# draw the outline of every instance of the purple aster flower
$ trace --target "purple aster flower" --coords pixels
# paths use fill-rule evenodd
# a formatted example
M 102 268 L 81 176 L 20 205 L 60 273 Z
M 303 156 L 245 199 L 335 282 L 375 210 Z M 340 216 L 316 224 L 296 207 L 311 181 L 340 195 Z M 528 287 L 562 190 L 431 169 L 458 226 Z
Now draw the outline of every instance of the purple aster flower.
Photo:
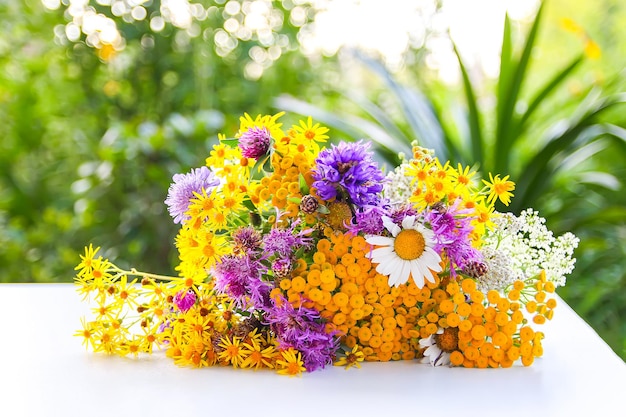
M 215 265 L 212 271 L 215 281 L 215 288 L 220 292 L 226 294 L 234 300 L 239 307 L 244 308 L 250 304 L 257 308 L 264 308 L 270 304 L 269 295 L 271 288 L 270 284 L 261 280 L 261 276 L 265 269 L 259 261 L 246 256 L 225 255 L 221 258 L 221 262 Z
M 247 158 L 252 158 L 258 161 L 262 156 L 266 155 L 270 147 L 271 136 L 266 127 L 252 127 L 245 132 L 240 136 L 238 145 L 241 150 L 243 156 Z
M 384 175 L 372 158 L 373 153 L 369 151 L 370 143 L 359 142 L 355 143 L 342 142 L 320 152 L 315 162 L 316 166 L 313 170 L 313 177 L 316 181 L 312 184 L 317 190 L 318 195 L 325 200 L 330 200 L 342 196 L 346 193 L 352 203 L 359 207 L 363 207 L 367 205 L 379 205 L 380 201 L 379 194 L 383 187 Z
M 185 215 L 190 204 L 190 200 L 194 197 L 194 193 L 202 193 L 203 189 L 208 191 L 220 184 L 219 179 L 214 176 L 213 172 L 209 170 L 206 166 L 193 169 L 188 174 L 176 174 L 172 177 L 174 182 L 170 185 L 165 203 L 168 207 L 168 211 L 174 219 L 174 223 L 181 223 L 189 217 Z
M 175 296 L 173 301 L 180 311 L 186 312 L 195 304 L 196 300 L 196 294 L 191 288 L 186 291 L 179 291 Z
M 382 216 L 388 216 L 387 210 L 378 206 L 367 206 L 355 213 L 355 222 L 349 225 L 348 230 L 351 234 L 356 235 L 360 233 L 376 235 L 380 235 L 385 228 L 382 220 Z
M 267 322 L 275 333 L 281 349 L 294 348 L 302 353 L 304 365 L 309 372 L 321 368 L 333 362 L 339 342 L 333 333 L 327 333 L 318 311 L 304 307 L 294 308 L 287 300 L 283 298 L 267 312 L 266 317 Z
M 482 256 L 480 252 L 472 246 L 470 238 L 473 227 L 471 224 L 473 217 L 467 215 L 471 210 L 465 209 L 459 211 L 459 206 L 460 200 L 456 200 L 452 206 L 445 208 L 437 208 L 430 210 L 425 213 L 425 219 L 430 225 L 434 234 L 435 241 L 434 250 L 439 253 L 445 253 L 450 262 L 450 271 L 452 276 L 456 276 L 456 267 L 463 268 L 467 263 L 482 262 Z

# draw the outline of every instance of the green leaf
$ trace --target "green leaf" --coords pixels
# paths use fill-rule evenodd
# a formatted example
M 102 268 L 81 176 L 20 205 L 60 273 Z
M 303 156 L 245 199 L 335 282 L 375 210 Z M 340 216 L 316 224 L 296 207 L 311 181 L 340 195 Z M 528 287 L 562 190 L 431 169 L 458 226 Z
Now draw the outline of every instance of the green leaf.
M 506 13 L 505 19 L 501 54 L 500 71 L 498 83 L 497 99 L 498 107 L 498 120 L 500 120 L 502 116 L 501 115 L 508 91 L 507 87 L 510 79 L 512 52 L 511 27 L 509 16 Z
M 541 20 L 544 4 L 541 3 L 532 26 L 527 36 L 527 39 L 520 58 L 516 64 L 512 59 L 510 64 L 516 68 L 508 84 L 503 85 L 502 89 L 503 96 L 499 96 L 499 99 L 504 99 L 502 106 L 498 103 L 499 114 L 498 115 L 494 152 L 493 166 L 496 173 L 508 171 L 510 156 L 510 151 L 515 140 L 512 135 L 511 125 L 515 116 L 515 107 L 518 101 L 521 88 L 529 63 L 532 51 Z M 503 82 L 507 82 L 506 78 Z
M 540 91 L 531 102 L 524 114 L 520 119 L 516 126 L 515 133 L 516 133 L 515 138 L 522 133 L 525 124 L 533 113 L 556 88 L 584 61 L 584 55 L 580 55 L 572 60 L 571 63 L 553 77 Z
M 239 138 L 229 138 L 225 139 L 221 139 L 223 140 L 219 141 L 223 144 L 233 147 L 237 147 L 239 142 Z
M 267 155 L 263 160 L 260 165 L 262 168 L 262 170 L 268 173 L 273 172 L 273 168 L 271 159 L 271 155 Z
M 468 106 L 468 112 L 467 117 L 470 130 L 470 137 L 472 153 L 471 154 L 473 161 L 482 161 L 486 158 L 483 152 L 483 139 L 481 131 L 480 115 L 475 94 L 467 71 L 455 44 L 454 46 L 454 51 L 458 60 L 462 75 L 465 94 Z
M 437 156 L 441 159 L 448 159 L 448 152 L 445 146 L 445 141 L 442 129 L 437 118 L 433 113 L 433 107 L 427 97 L 417 90 L 404 87 L 397 82 L 394 77 L 381 62 L 368 57 L 361 53 L 355 52 L 355 56 L 365 64 L 372 71 L 379 75 L 395 95 L 406 119 L 414 134 L 421 146 L 434 149 Z
M 256 206 L 248 199 L 244 199 L 242 203 L 248 210 L 252 212 L 256 212 L 257 210 Z
M 416 139 L 407 136 L 390 117 L 390 113 L 386 112 L 370 100 L 366 98 L 351 92 L 347 92 L 343 94 L 345 96 L 357 105 L 368 114 L 379 124 L 380 124 L 385 131 L 395 138 L 401 140 L 406 143 L 410 143 Z
M 610 124 L 599 124 L 595 122 L 603 113 L 617 105 L 626 103 L 626 93 L 618 94 L 602 99 L 598 98 L 599 91 L 592 90 L 587 96 L 568 121 L 563 121 L 558 129 L 553 130 L 544 145 L 526 165 L 517 184 L 516 197 L 513 201 L 513 211 L 527 207 L 538 198 L 550 182 L 555 174 L 561 167 L 561 158 L 557 158 L 559 153 L 568 151 L 573 144 L 579 147 L 606 135 L 610 135 L 617 138 L 626 139 L 626 133 L 623 128 Z
M 308 185 L 303 175 L 301 174 L 299 174 L 299 185 L 301 194 L 304 196 L 304 195 L 308 195 L 310 192 L 309 186 Z

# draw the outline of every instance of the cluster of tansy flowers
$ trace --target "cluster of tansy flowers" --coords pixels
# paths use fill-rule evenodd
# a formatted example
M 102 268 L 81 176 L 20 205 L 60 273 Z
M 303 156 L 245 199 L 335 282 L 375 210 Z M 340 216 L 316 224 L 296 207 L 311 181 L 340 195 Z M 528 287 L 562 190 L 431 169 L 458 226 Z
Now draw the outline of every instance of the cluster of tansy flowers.
M 91 244 L 84 250 L 75 280 L 80 293 L 97 304 L 92 322 L 84 320 L 78 335 L 95 351 L 134 356 L 160 348 L 180 366 L 230 365 L 239 368 L 272 368 L 282 374 L 295 375 L 330 365 L 359 366 L 361 361 L 418 360 L 432 364 L 471 367 L 510 367 L 517 361 L 529 366 L 541 354 L 543 333 L 534 329 L 552 317 L 556 302 L 552 294 L 574 267 L 577 238 L 570 233 L 555 238 L 535 211 L 527 210 L 518 216 L 493 210 L 497 199 L 508 206 L 515 184 L 499 174 L 479 183 L 470 167 L 444 165 L 428 150 L 414 145 L 412 155 L 387 174 L 379 168 L 366 141 L 325 146 L 328 130 L 308 118 L 284 131 L 279 115 L 242 118 L 234 139 L 221 136 L 202 167 L 174 176 L 165 202 L 175 223 L 181 224 L 175 243 L 179 253 L 178 277 L 121 269 L 98 254 Z

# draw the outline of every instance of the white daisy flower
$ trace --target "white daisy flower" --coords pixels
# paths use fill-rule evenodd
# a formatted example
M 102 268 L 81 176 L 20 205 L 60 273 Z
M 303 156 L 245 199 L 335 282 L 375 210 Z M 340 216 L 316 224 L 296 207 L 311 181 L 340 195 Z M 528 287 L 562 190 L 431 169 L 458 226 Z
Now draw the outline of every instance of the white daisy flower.
M 419 344 L 420 348 L 426 348 L 423 354 L 424 356 L 421 360 L 422 363 L 429 363 L 434 366 L 451 365 L 450 357 L 451 353 L 458 348 L 458 328 L 446 328 L 448 329 L 439 328 L 435 334 L 433 334 L 426 338 L 420 339 Z
M 388 285 L 397 286 L 407 282 L 410 275 L 418 288 L 423 288 L 426 280 L 435 283 L 435 277 L 433 272 L 442 272 L 440 256 L 433 250 L 434 242 L 434 233 L 416 220 L 416 216 L 406 216 L 402 222 L 402 228 L 397 225 L 388 216 L 382 216 L 384 227 L 392 234 L 392 237 L 373 235 L 366 236 L 366 242 L 379 247 L 371 251 L 368 255 L 372 262 L 377 264 L 376 271 L 382 275 L 388 276 Z

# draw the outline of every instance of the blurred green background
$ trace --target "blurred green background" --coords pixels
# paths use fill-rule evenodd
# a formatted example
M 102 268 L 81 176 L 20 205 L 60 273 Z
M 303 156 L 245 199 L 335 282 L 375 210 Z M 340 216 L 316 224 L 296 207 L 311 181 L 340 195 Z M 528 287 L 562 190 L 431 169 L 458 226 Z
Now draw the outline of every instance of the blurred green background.
M 252 115 L 288 111 L 287 124 L 309 114 L 331 127 L 333 140 L 373 139 L 381 162 L 390 166 L 413 139 L 437 150 L 439 157 L 476 166 L 484 172 L 507 174 L 519 185 L 511 211 L 534 206 L 557 235 L 569 230 L 581 238 L 576 269 L 559 293 L 622 357 L 626 359 L 626 134 L 625 87 L 626 27 L 626 5 L 622 0 L 525 2 L 525 9 L 511 7 L 506 25 L 504 15 L 493 12 L 497 1 L 476 1 L 474 5 L 483 20 L 466 22 L 466 26 L 492 24 L 497 35 L 475 40 L 455 32 L 455 8 L 468 6 L 460 1 L 377 2 L 368 34 L 384 39 L 390 29 L 405 26 L 406 37 L 379 42 L 349 31 L 363 17 L 353 14 L 355 1 L 253 0 L 181 1 L 151 0 L 29 0 L 18 2 L 0 1 L 0 282 L 71 282 L 78 253 L 90 242 L 105 249 L 105 255 L 120 265 L 171 274 L 177 259 L 172 240 L 176 232 L 163 204 L 172 175 L 202 164 L 219 131 L 231 135 L 244 111 Z M 500 56 L 480 56 L 480 46 L 495 45 Z M 341 48 L 341 34 L 352 34 Z M 403 11 L 412 2 L 414 14 Z M 456 55 L 450 36 L 459 48 Z

